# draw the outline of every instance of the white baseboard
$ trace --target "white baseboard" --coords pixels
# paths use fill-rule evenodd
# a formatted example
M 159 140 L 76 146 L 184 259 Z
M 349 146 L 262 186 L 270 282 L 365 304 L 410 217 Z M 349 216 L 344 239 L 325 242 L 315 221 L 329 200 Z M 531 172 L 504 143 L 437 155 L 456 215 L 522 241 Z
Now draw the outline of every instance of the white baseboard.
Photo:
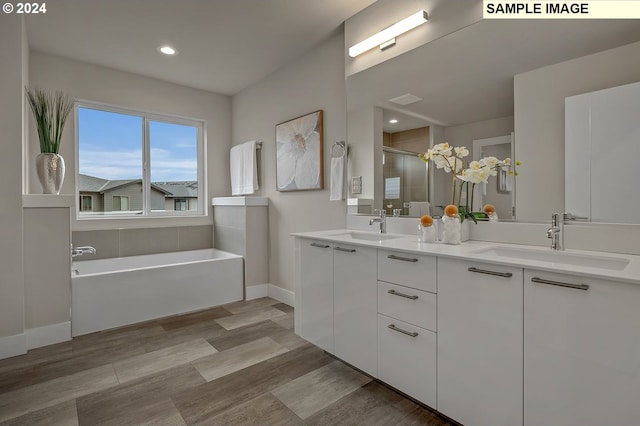
M 294 292 L 274 285 L 272 284 L 268 284 L 268 296 L 290 306 L 295 306 L 295 296 Z
M 251 300 L 268 296 L 268 284 L 260 284 L 258 285 L 254 285 L 246 287 L 245 300 Z
M 21 334 L 3 337 L 0 337 L 0 359 L 3 359 L 19 355 L 25 354 L 27 352 L 26 333 L 21 333 Z
M 25 330 L 26 338 L 26 344 L 28 350 L 58 343 L 71 340 L 71 322 L 67 321 L 67 322 L 29 329 Z
M 264 297 L 270 297 L 288 305 L 293 306 L 295 305 L 295 296 L 293 291 L 287 290 L 272 284 L 260 284 L 246 287 L 246 300 L 251 300 Z

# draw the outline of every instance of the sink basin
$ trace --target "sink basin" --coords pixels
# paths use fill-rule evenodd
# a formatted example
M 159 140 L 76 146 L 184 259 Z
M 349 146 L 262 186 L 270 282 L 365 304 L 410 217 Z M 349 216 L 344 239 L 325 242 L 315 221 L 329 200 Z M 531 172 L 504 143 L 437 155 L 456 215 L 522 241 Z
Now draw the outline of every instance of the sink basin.
M 558 265 L 564 265 L 581 266 L 613 270 L 623 270 L 629 263 L 628 259 L 617 257 L 608 257 L 586 254 L 569 253 L 560 251 L 552 251 L 548 249 L 506 248 L 508 247 L 491 247 L 486 249 L 478 250 L 477 253 L 518 259 L 548 262 Z
M 353 240 L 374 241 L 381 241 L 401 238 L 401 236 L 397 236 L 384 234 L 375 233 L 357 232 L 345 232 L 343 233 L 333 234 L 329 236 L 353 239 Z

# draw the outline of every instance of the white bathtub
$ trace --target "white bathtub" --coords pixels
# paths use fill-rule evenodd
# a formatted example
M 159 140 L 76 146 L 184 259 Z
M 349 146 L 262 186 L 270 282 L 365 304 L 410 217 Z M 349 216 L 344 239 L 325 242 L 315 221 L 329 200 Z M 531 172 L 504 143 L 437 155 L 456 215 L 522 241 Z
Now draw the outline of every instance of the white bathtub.
M 72 262 L 72 335 L 75 336 L 161 317 L 215 306 L 243 299 L 243 257 L 215 249 L 200 250 Z

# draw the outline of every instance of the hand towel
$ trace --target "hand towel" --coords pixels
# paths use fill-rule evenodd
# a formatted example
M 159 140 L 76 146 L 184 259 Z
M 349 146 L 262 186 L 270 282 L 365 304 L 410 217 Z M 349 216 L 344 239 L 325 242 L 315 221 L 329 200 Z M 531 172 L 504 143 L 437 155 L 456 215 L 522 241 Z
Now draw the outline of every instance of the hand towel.
M 230 172 L 232 191 L 232 195 L 241 195 L 252 194 L 259 189 L 257 171 L 256 146 L 256 141 L 248 141 L 248 142 L 232 147 L 230 153 Z
M 345 170 L 344 163 L 344 156 L 336 158 L 331 158 L 331 170 L 330 193 L 330 201 L 338 201 L 344 199 L 344 174 Z

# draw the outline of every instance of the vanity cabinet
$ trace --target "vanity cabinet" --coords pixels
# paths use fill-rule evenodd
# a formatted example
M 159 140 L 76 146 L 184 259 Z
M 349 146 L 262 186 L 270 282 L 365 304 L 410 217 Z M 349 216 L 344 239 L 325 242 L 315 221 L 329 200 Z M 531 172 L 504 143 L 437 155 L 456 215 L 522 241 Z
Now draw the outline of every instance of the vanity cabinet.
M 523 270 L 519 268 L 438 257 L 437 263 L 438 299 L 438 390 L 438 410 L 457 421 L 467 425 L 508 426 L 522 425 L 523 420 Z M 549 424 L 541 421 L 538 425 Z
M 435 257 L 382 250 L 378 251 L 378 378 L 383 381 L 433 408 L 437 408 L 437 328 L 436 261 Z
M 326 351 L 334 354 L 334 312 L 333 305 L 334 301 L 333 282 L 333 243 L 325 241 L 300 239 L 300 269 L 299 288 L 300 296 L 298 333 L 305 339 Z
M 377 376 L 377 290 L 376 286 L 377 272 L 377 249 L 334 242 L 333 253 L 334 331 L 334 354 L 339 358 L 373 376 Z M 330 274 L 330 270 L 326 270 L 325 274 Z
M 524 423 L 528 426 L 548 424 L 561 425 L 602 425 L 606 424 L 635 425 L 640 424 L 640 285 L 532 270 L 524 270 Z

